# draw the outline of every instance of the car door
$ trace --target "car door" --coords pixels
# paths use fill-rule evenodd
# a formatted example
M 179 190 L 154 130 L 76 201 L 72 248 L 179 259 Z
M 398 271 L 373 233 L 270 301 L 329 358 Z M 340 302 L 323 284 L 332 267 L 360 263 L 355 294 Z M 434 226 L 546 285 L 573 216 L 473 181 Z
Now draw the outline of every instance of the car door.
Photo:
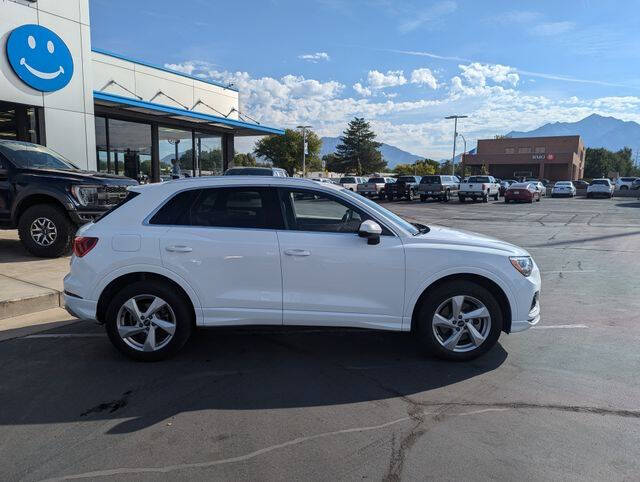
M 405 279 L 405 262 L 403 245 L 400 238 L 385 228 L 379 244 L 371 245 L 357 234 L 362 221 L 371 217 L 350 202 L 337 195 L 311 189 L 281 189 L 280 194 L 286 229 L 278 231 L 281 254 L 283 282 L 283 320 L 285 325 L 351 326 L 375 328 L 400 329 L 402 325 Z
M 200 299 L 206 325 L 249 324 L 282 325 L 282 278 L 276 229 L 282 227 L 281 213 L 274 189 L 263 187 L 225 187 L 184 191 L 173 198 L 176 214 L 175 218 L 159 219 L 171 227 L 161 236 L 160 247 L 163 265 L 178 274 L 190 283 Z
M 11 200 L 12 196 L 11 189 L 11 185 L 9 181 L 9 166 L 7 161 L 0 155 L 0 224 L 7 224 L 10 222 L 11 206 Z

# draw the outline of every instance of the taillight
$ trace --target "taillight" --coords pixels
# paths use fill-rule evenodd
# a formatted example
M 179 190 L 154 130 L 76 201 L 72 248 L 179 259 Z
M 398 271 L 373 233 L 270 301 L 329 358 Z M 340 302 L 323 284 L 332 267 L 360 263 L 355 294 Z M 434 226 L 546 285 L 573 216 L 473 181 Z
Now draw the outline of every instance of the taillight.
M 73 247 L 73 253 L 78 257 L 82 257 L 85 255 L 95 247 L 98 241 L 98 238 L 94 237 L 77 236 L 74 240 Z

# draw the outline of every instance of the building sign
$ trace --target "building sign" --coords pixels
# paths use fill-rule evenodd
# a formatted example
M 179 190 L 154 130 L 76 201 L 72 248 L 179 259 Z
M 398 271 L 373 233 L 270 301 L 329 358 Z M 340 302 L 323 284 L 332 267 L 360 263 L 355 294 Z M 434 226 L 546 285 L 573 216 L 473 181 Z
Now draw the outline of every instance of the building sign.
M 59 36 L 47 28 L 32 24 L 28 24 L 17 28 L 9 35 L 6 46 L 6 52 L 7 58 L 16 75 L 26 84 L 39 91 L 46 92 L 52 92 L 63 88 L 69 83 L 73 75 L 74 68 L 72 55 L 68 47 Z
M 546 159 L 550 161 L 554 160 L 555 158 L 554 154 L 550 153 L 548 155 L 547 153 Z
M 554 154 L 551 153 L 547 154 L 533 154 L 531 159 L 541 161 L 546 159 L 547 160 L 551 161 L 555 159 L 555 158 Z

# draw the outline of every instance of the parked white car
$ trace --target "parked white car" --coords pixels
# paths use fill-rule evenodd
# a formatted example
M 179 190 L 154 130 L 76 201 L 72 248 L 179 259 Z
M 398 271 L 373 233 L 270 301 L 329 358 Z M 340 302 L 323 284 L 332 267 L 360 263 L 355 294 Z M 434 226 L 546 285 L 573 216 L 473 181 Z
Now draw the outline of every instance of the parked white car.
M 338 184 L 347 189 L 356 193 L 358 184 L 362 184 L 362 183 L 366 182 L 366 179 L 362 177 L 350 176 L 340 177 Z
M 587 198 L 591 198 L 599 196 L 608 197 L 612 199 L 615 187 L 608 178 L 601 178 L 592 180 L 587 189 Z
M 540 195 L 541 196 L 546 196 L 546 186 L 540 181 L 526 181 L 530 184 L 533 185 Z
M 386 183 L 391 183 L 395 182 L 395 178 L 385 177 L 371 177 L 365 182 L 357 185 L 357 192 L 362 195 L 368 197 L 377 197 L 383 200 L 385 196 L 384 189 Z
M 499 197 L 499 191 L 500 185 L 493 176 L 472 176 L 468 178 L 466 182 L 461 183 L 459 187 L 458 196 L 460 202 L 464 202 L 468 197 L 475 201 L 480 198 L 483 202 L 488 202 L 489 197 L 493 197 L 493 199 L 497 201 Z
M 640 178 L 636 177 L 621 177 L 617 179 L 616 180 L 615 185 L 615 189 L 618 190 L 627 190 L 632 188 L 635 180 Z
M 153 360 L 163 359 L 179 350 L 196 327 L 250 325 L 355 327 L 397 331 L 412 331 L 426 350 L 448 360 L 470 360 L 494 347 L 501 332 L 520 332 L 540 322 L 540 269 L 524 249 L 496 239 L 443 227 L 411 224 L 376 203 L 340 187 L 301 179 L 240 176 L 197 178 L 134 187 L 123 204 L 95 222 L 81 227 L 75 240 L 69 273 L 64 280 L 65 308 L 76 317 L 102 322 L 113 345 L 134 359 Z
M 575 197 L 577 191 L 572 181 L 557 181 L 552 188 L 551 197 L 558 197 L 562 196 Z

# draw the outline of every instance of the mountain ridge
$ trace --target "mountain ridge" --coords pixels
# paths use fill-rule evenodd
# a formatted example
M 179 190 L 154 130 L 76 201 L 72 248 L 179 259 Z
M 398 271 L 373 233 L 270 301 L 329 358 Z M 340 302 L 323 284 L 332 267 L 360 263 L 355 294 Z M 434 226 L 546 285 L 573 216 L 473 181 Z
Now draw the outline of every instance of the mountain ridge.
M 414 154 L 389 144 L 383 143 L 379 149 L 383 157 L 387 162 L 388 168 L 391 169 L 398 164 L 408 163 L 411 164 L 418 160 L 425 159 L 425 157 Z M 321 137 L 322 145 L 320 155 L 321 156 L 336 152 L 336 147 L 340 142 L 340 137 Z

